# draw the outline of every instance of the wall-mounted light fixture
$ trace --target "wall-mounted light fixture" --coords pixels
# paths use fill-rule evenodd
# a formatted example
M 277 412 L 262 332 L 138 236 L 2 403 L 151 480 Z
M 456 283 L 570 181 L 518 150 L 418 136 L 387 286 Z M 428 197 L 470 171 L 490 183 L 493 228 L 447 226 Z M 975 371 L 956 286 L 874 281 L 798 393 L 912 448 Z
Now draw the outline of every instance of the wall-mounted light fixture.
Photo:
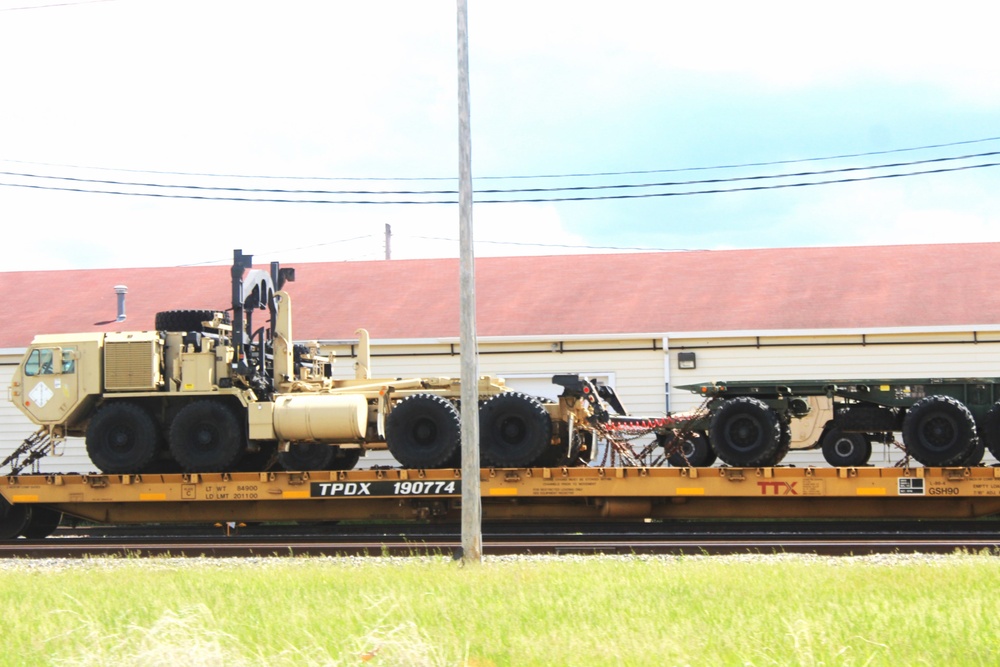
M 679 369 L 696 369 L 696 352 L 679 352 L 677 358 Z

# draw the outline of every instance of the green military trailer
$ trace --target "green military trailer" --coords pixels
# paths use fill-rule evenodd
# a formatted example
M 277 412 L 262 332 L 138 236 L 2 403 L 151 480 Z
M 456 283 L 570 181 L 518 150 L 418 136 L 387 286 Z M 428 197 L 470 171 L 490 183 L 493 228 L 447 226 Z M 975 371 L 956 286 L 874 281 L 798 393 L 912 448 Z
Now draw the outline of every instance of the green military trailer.
M 788 380 L 719 382 L 682 386 L 706 399 L 707 414 L 686 425 L 684 460 L 691 465 L 709 465 L 717 457 L 732 466 L 774 466 L 790 451 L 790 422 L 808 417 L 815 408 L 817 398 L 826 400 L 831 410 L 813 447 L 822 448 L 826 462 L 836 466 L 860 466 L 868 464 L 872 442 L 896 443 L 896 433 L 900 433 L 906 454 L 925 466 L 968 466 L 981 464 L 986 448 L 1000 459 L 1000 378 L 955 379 Z

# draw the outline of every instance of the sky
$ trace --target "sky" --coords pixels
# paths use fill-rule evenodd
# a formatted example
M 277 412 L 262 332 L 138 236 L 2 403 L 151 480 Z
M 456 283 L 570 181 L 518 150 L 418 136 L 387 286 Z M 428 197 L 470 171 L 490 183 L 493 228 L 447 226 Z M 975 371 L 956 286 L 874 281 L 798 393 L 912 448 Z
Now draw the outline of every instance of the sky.
M 468 0 L 475 251 L 477 256 L 1000 241 L 1000 95 L 1000 62 L 994 40 L 1000 5 L 981 2 L 741 2 Z M 0 271 L 228 264 L 236 247 L 261 261 L 304 262 L 457 257 L 459 252 L 456 3 L 452 0 L 274 0 L 0 0 L 0 215 L 4 221 Z

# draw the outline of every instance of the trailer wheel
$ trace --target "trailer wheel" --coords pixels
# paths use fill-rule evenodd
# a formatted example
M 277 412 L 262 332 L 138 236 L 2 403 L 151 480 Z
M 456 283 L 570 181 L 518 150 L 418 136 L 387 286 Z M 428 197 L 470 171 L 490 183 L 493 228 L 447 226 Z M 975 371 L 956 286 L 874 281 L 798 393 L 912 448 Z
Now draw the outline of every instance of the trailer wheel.
M 824 435 L 821 442 L 824 459 L 832 466 L 839 467 L 851 467 L 864 466 L 869 462 L 872 451 L 871 439 L 865 434 L 859 433 L 845 433 L 838 427 L 832 427 Z
M 53 534 L 60 524 L 62 519 L 62 513 L 48 508 L 35 506 L 31 508 L 29 521 L 26 527 L 21 531 L 21 535 L 28 539 L 43 539 L 48 537 Z
M 0 540 L 12 540 L 17 538 L 27 527 L 31 520 L 32 507 L 23 504 L 13 505 L 7 502 L 4 498 L 0 497 Z
M 484 402 L 480 410 L 480 444 L 482 457 L 487 464 L 496 467 L 519 467 L 532 465 L 544 456 L 552 440 L 552 423 L 548 413 L 538 400 L 520 392 L 507 392 L 495 396 Z
M 791 427 L 788 419 L 783 417 L 779 416 L 779 444 L 773 455 L 769 458 L 754 462 L 754 466 L 777 466 L 787 455 L 791 449 L 791 439 L 792 441 Z
M 918 401 L 909 408 L 903 422 L 903 440 L 909 454 L 922 464 L 929 466 L 941 466 L 958 464 L 966 458 L 976 443 L 977 433 L 974 419 L 970 411 L 959 401 L 951 397 L 938 395 L 926 397 Z
M 710 435 L 711 445 L 721 459 L 732 466 L 751 467 L 772 465 L 781 443 L 781 427 L 777 414 L 768 406 L 758 399 L 747 397 L 738 397 L 724 401 L 712 417 L 710 424 Z
M 680 443 L 674 446 L 667 458 L 670 465 L 676 467 L 709 467 L 716 461 L 717 456 L 708 439 L 704 434 L 697 432 L 692 432 L 684 435 Z M 670 436 L 665 436 L 660 444 L 670 448 L 672 440 Z
M 981 429 L 980 438 L 994 457 L 1000 459 L 1000 403 L 995 403 L 987 412 L 982 422 Z
M 281 468 L 287 471 L 305 471 L 328 470 L 333 460 L 336 447 L 331 445 L 320 443 L 303 443 L 299 444 L 291 444 L 288 451 L 278 453 L 278 460 Z
M 177 332 L 200 331 L 205 329 L 202 322 L 212 320 L 217 310 L 172 310 L 156 312 L 154 319 L 154 330 L 159 331 L 170 331 Z M 224 321 L 228 323 L 230 319 L 228 313 L 224 313 Z
M 440 466 L 450 459 L 460 447 L 460 415 L 454 405 L 445 398 L 430 394 L 415 394 L 402 399 L 393 408 L 386 421 L 386 443 L 394 458 L 407 468 L 431 468 Z
M 966 458 L 959 462 L 959 465 L 970 467 L 980 465 L 985 455 L 985 444 L 982 437 L 978 437 L 975 444 L 970 451 Z
M 236 414 L 220 401 L 208 399 L 190 403 L 180 410 L 172 421 L 169 434 L 169 447 L 176 461 L 188 472 L 224 472 L 232 469 L 246 449 L 242 425 Z
M 146 469 L 153 461 L 161 445 L 160 431 L 152 417 L 146 410 L 134 403 L 112 400 L 99 409 L 88 426 L 85 439 L 87 452 L 91 460 L 102 472 L 114 474 L 138 473 Z

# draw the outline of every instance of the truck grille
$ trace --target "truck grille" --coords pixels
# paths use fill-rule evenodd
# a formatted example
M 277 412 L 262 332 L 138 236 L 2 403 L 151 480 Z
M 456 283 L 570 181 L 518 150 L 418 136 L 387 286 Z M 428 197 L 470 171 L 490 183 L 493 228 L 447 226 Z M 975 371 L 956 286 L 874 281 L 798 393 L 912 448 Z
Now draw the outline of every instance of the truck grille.
M 110 391 L 152 391 L 157 389 L 159 378 L 157 352 L 154 341 L 134 341 L 130 342 L 106 342 L 105 347 L 105 390 Z

